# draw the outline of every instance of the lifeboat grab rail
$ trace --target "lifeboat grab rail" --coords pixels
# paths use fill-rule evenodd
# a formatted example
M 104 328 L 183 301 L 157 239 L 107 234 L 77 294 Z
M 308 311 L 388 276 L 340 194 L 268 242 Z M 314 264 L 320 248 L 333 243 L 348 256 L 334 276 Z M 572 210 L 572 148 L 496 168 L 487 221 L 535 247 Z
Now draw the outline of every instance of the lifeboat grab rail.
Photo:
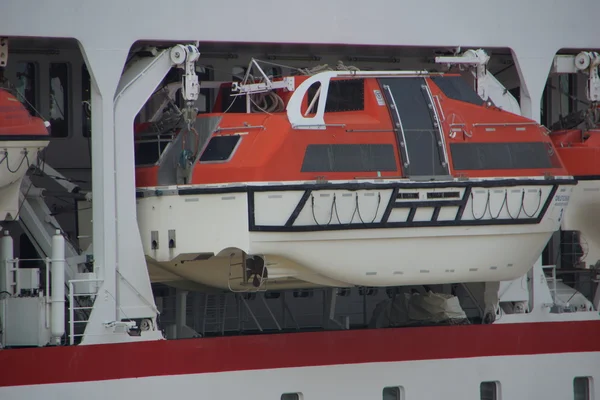
M 248 125 L 246 126 L 226 127 L 217 127 L 214 132 L 227 131 L 237 131 L 241 130 L 258 129 L 264 130 L 266 126 L 262 125 L 255 125 L 257 126 L 252 125 Z
M 500 123 L 502 122 L 494 123 L 473 123 L 472 125 L 473 127 L 482 126 L 522 126 L 526 125 L 527 126 L 540 125 L 536 122 L 531 121 L 533 122 L 520 122 Z
M 428 85 L 426 83 L 423 85 L 423 89 L 426 93 L 431 103 L 432 108 L 435 121 L 434 123 L 435 127 L 439 132 L 441 140 L 440 149 L 444 159 L 443 166 L 447 169 L 449 166 L 449 162 L 446 150 L 446 143 L 445 136 L 443 128 L 443 122 L 440 118 L 439 112 L 444 112 L 438 97 L 438 106 L 436 109 L 434 97 Z
M 358 78 L 409 77 L 420 77 L 443 76 L 444 73 L 431 72 L 424 70 L 419 71 L 328 71 L 316 73 L 305 80 L 297 87 L 287 103 L 286 110 L 288 120 L 294 129 L 300 129 L 317 130 L 326 129 L 327 125 L 324 120 L 325 106 L 331 79 L 339 77 Z M 308 117 L 302 114 L 303 101 L 309 89 L 316 83 L 320 84 L 319 100 L 316 104 L 316 111 L 314 116 Z
M 399 112 L 393 94 L 390 89 L 389 85 L 383 85 L 384 89 L 389 93 L 392 103 L 394 111 L 398 120 L 399 128 L 402 135 L 403 141 L 403 145 L 406 155 L 406 161 L 405 165 L 407 168 L 410 164 L 410 159 L 408 151 L 407 142 L 402 124 Z

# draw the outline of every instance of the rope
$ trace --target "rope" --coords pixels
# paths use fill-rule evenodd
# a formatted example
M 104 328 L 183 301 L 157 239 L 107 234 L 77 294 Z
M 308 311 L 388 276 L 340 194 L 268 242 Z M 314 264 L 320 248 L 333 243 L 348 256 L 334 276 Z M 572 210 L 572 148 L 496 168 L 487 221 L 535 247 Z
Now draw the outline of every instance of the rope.
M 339 225 L 351 225 L 353 221 L 356 214 L 358 214 L 360 220 L 363 225 L 368 224 L 373 224 L 377 216 L 380 208 L 381 202 L 381 194 L 382 193 L 378 192 L 378 200 L 377 205 L 373 219 L 369 222 L 365 222 L 362 217 L 360 212 L 360 208 L 358 198 L 360 194 L 356 193 L 355 200 L 355 207 L 349 222 L 347 223 L 342 223 L 338 213 L 337 204 L 337 200 L 335 192 L 333 195 L 333 200 L 331 205 L 330 212 L 329 221 L 324 226 L 329 226 L 333 218 L 334 213 Z M 311 193 L 311 209 L 314 222 L 318 226 L 322 225 L 317 221 L 314 208 L 314 204 L 315 202 L 314 197 Z
M 504 195 L 501 207 L 499 208 L 498 213 L 494 216 L 491 209 L 490 192 L 488 189 L 486 201 L 483 213 L 480 217 L 476 217 L 474 211 L 474 195 L 471 191 L 471 206 L 472 216 L 474 220 L 482 220 L 488 211 L 492 220 L 497 220 L 500 216 L 505 205 L 508 216 L 513 220 L 518 219 L 523 212 L 528 218 L 534 218 L 538 212 L 541 206 L 542 190 L 538 188 L 538 203 L 533 213 L 529 214 L 525 208 L 525 189 L 522 188 L 520 205 L 519 210 L 516 216 L 512 216 L 508 203 L 508 191 L 505 189 Z
M 268 114 L 283 112 L 285 109 L 285 103 L 281 97 L 274 91 L 269 92 L 250 94 L 251 112 L 262 112 Z M 360 69 L 354 66 L 346 66 L 340 59 L 335 68 L 331 68 L 328 64 L 320 65 L 310 68 L 296 68 L 261 60 L 253 59 L 253 61 L 281 67 L 289 68 L 298 72 L 302 75 L 312 75 L 326 71 L 360 71 Z M 251 73 L 251 67 L 246 73 L 242 79 L 242 84 L 256 83 L 264 83 L 266 80 L 264 76 L 257 77 Z M 240 96 L 236 96 L 225 112 L 226 114 L 233 104 Z M 267 75 L 268 80 L 272 81 L 274 75 Z

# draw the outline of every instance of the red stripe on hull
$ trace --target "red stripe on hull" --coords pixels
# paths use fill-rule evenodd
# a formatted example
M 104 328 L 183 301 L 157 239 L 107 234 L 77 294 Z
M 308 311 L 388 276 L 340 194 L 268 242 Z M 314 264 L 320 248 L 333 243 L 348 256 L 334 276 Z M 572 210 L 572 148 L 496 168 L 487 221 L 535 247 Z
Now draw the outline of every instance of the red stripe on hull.
M 600 352 L 600 321 L 483 325 L 365 330 L 263 335 L 236 337 L 160 341 L 120 344 L 5 350 L 0 350 L 0 363 L 3 367 L 0 376 L 0 386 L 10 386 L 103 380 L 260 369 L 379 362 L 390 362 L 420 360 L 578 352 Z

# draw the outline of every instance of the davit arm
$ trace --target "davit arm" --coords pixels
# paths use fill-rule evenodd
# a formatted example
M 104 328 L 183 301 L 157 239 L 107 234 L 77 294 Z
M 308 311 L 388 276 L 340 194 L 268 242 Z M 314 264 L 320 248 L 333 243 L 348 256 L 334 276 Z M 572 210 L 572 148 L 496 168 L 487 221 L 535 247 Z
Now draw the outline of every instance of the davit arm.
M 479 95 L 484 101 L 490 100 L 498 107 L 506 111 L 521 115 L 521 111 L 519 103 L 508 91 L 487 69 L 487 64 L 491 57 L 482 49 L 475 50 L 471 49 L 466 51 L 462 55 L 450 56 L 439 56 L 434 59 L 436 63 L 474 67 L 472 73 L 476 80 L 476 88 Z

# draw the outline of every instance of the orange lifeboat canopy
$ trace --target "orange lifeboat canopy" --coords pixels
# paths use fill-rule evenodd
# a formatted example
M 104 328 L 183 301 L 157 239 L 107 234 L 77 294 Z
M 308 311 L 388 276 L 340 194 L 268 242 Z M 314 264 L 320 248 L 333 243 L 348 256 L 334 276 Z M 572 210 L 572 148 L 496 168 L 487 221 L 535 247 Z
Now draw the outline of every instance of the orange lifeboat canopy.
M 16 97 L 6 90 L 0 89 L 0 140 L 23 140 L 40 139 L 50 136 L 49 130 L 42 119 L 31 116 L 28 110 Z

